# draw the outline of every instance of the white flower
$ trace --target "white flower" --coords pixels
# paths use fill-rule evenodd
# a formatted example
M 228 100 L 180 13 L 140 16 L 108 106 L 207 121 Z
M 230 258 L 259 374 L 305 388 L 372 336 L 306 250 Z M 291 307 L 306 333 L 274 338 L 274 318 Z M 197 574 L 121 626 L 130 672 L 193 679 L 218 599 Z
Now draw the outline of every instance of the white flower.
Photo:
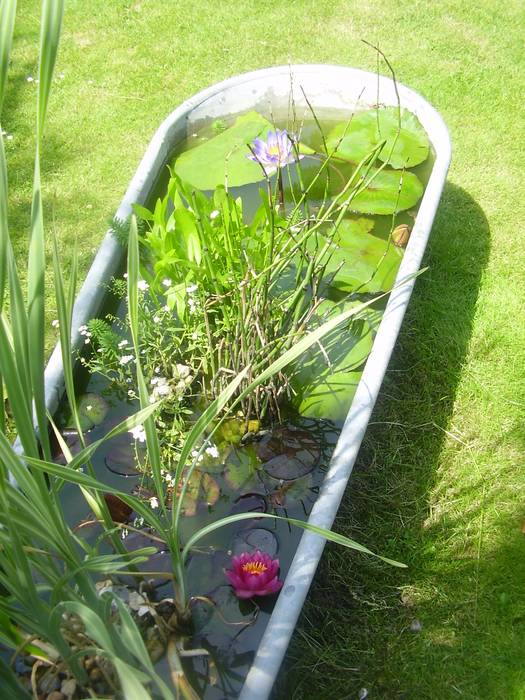
M 209 216 L 210 220 L 214 220 L 216 218 L 220 215 L 220 212 L 217 210 L 213 210 L 210 214 Z
M 86 411 L 90 411 L 94 408 L 93 407 L 91 404 L 86 406 Z
M 128 277 L 128 273 L 124 273 L 123 276 L 124 279 L 127 279 Z
M 119 363 L 121 365 L 125 365 L 132 361 L 134 358 L 134 356 L 132 355 L 124 355 L 120 358 Z
M 146 434 L 143 425 L 139 425 L 127 431 L 132 435 L 132 437 L 136 440 L 137 440 L 142 443 L 146 441 Z
M 196 284 L 192 284 L 186 288 L 186 292 L 189 294 L 193 294 L 198 289 L 198 285 Z
M 170 311 L 170 309 L 168 305 L 167 304 L 163 307 L 164 311 Z
M 51 323 L 52 327 L 57 328 L 59 327 L 59 321 L 58 319 L 54 319 Z
M 215 459 L 219 457 L 219 452 L 218 448 L 214 445 L 213 445 L 205 449 L 206 454 Z
M 118 347 L 121 348 L 126 347 L 124 346 L 128 345 L 128 340 L 126 340 L 124 339 L 118 343 Z
M 157 316 L 157 315 L 153 317 L 153 320 L 155 324 L 158 324 L 160 321 L 161 320 L 159 316 Z
M 149 287 L 148 283 L 144 280 L 139 280 L 137 284 L 139 290 L 142 291 L 146 291 Z
M 14 137 L 13 134 L 7 134 L 6 137 L 7 140 L 12 141 Z
M 34 82 L 34 78 L 31 76 L 27 76 L 26 79 L 27 82 L 30 83 Z
M 160 366 L 157 367 L 156 366 L 154 370 L 156 374 L 159 374 L 161 370 Z
M 159 502 L 157 498 L 157 497 L 154 496 L 149 499 L 149 501 L 150 507 L 153 509 L 157 509 L 159 506 Z
M 135 394 L 136 393 L 132 390 L 128 390 L 127 394 L 128 394 L 129 397 L 133 397 Z
M 172 389 L 168 381 L 165 377 L 153 377 L 149 383 L 154 387 L 151 397 L 150 395 L 150 403 L 153 403 L 162 397 L 168 396 L 172 393 Z
M 172 280 L 169 278 L 164 278 L 162 281 L 163 286 L 167 287 L 168 288 L 172 286 Z
M 188 366 L 183 364 L 176 364 L 176 368 L 177 374 L 179 378 L 184 379 L 190 376 L 191 370 L 192 369 Z
M 91 341 L 90 342 L 90 338 L 86 338 L 84 342 L 87 346 L 88 343 L 89 345 Z
M 86 325 L 82 325 L 78 328 L 78 332 L 81 334 L 83 334 L 88 331 L 88 326 Z

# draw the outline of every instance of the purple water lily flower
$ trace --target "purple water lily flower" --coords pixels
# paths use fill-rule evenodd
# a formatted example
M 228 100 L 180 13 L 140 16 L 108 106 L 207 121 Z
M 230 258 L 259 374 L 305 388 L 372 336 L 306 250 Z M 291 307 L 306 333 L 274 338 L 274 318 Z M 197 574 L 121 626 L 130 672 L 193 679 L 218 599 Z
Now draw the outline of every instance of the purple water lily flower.
M 267 137 L 267 141 L 257 138 L 252 142 L 253 153 L 247 155 L 248 158 L 262 165 L 268 175 L 279 168 L 296 160 L 293 150 L 293 140 L 286 130 L 281 130 L 277 129 L 274 131 L 269 131 Z
M 272 560 L 270 556 L 258 550 L 250 553 L 246 552 L 232 558 L 233 570 L 224 570 L 237 597 L 244 599 L 272 594 L 280 590 L 284 583 L 278 579 L 279 559 Z

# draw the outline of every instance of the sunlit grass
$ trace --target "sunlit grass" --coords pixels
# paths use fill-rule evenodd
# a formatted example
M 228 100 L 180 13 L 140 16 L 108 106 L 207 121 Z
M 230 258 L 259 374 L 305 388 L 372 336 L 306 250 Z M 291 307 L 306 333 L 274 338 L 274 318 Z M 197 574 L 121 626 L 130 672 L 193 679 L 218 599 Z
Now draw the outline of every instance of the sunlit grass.
M 47 221 L 55 225 L 63 251 L 78 237 L 80 275 L 84 273 L 156 126 L 180 101 L 208 84 L 246 70 L 290 62 L 329 62 L 375 69 L 375 55 L 359 42 L 362 37 L 381 44 L 395 67 L 399 78 L 433 102 L 449 124 L 454 144 L 453 163 L 426 260 L 431 269 L 419 283 L 337 527 L 384 554 L 409 563 L 408 573 L 329 547 L 294 643 L 281 688 L 281 698 L 352 699 L 365 687 L 375 699 L 524 698 L 523 641 L 525 557 L 521 523 L 524 517 L 525 489 L 523 473 L 525 380 L 524 251 L 522 240 L 524 204 L 518 193 L 523 160 L 522 73 L 524 63 L 522 3 L 466 2 L 416 3 L 403 0 L 269 2 L 260 7 L 248 2 L 177 1 L 68 2 L 44 146 L 43 165 Z M 31 195 L 35 86 L 25 78 L 35 77 L 39 10 L 35 1 L 21 8 L 2 125 L 14 138 L 5 141 L 11 180 L 11 226 L 20 263 L 25 257 Z M 52 309 L 48 310 L 49 346 L 52 342 Z M 409 631 L 414 619 L 422 624 L 421 632 Z

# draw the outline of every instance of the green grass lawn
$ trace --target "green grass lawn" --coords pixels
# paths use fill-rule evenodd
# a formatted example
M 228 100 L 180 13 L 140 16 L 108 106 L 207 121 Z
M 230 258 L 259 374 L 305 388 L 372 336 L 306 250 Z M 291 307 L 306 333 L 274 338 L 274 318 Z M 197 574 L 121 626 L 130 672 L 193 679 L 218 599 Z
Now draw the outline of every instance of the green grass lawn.
M 163 118 L 184 99 L 209 84 L 249 69 L 292 62 L 336 63 L 375 70 L 375 55 L 359 39 L 378 43 L 393 63 L 399 80 L 417 90 L 436 106 L 449 126 L 454 148 L 452 165 L 425 260 L 430 269 L 419 281 L 337 524 L 338 530 L 410 566 L 405 572 L 331 546 L 327 550 L 293 642 L 276 696 L 284 700 L 341 700 L 361 697 L 416 700 L 514 700 L 525 698 L 525 539 L 520 529 L 525 518 L 525 313 L 525 249 L 522 230 L 525 213 L 522 180 L 525 134 L 522 103 L 525 56 L 523 45 L 524 7 L 521 0 L 428 3 L 403 0 L 335 1 L 287 0 L 241 1 L 69 0 L 51 103 L 43 162 L 48 227 L 55 227 L 66 255 L 75 237 L 80 245 L 80 267 L 84 274 L 151 136 Z M 21 4 L 2 126 L 13 137 L 6 141 L 11 181 L 11 224 L 21 265 L 25 255 L 31 194 L 35 84 L 38 28 L 38 3 L 28 0 Z M 49 323 L 55 314 L 50 300 Z

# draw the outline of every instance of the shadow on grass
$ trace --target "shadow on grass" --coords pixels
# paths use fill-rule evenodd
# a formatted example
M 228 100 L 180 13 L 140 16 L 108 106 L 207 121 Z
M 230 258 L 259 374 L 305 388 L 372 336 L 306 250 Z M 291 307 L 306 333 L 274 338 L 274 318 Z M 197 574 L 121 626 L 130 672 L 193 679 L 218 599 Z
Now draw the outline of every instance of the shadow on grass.
M 480 557 L 478 548 L 485 510 L 498 491 L 487 492 L 481 473 L 465 465 L 467 478 L 458 470 L 458 478 L 438 474 L 453 408 L 468 350 L 480 283 L 490 249 L 490 233 L 484 213 L 467 193 L 453 184 L 446 184 L 424 262 L 431 269 L 418 280 L 390 366 L 339 515 L 334 528 L 385 555 L 408 563 L 407 571 L 389 568 L 377 561 L 328 545 L 273 696 L 283 700 L 338 700 L 363 698 L 444 700 L 448 698 L 524 698 L 523 641 L 525 560 L 522 538 L 516 525 L 518 513 L 499 515 L 493 509 L 491 545 Z M 432 512 L 432 494 L 444 482 L 450 489 L 450 498 L 459 501 L 443 514 Z

